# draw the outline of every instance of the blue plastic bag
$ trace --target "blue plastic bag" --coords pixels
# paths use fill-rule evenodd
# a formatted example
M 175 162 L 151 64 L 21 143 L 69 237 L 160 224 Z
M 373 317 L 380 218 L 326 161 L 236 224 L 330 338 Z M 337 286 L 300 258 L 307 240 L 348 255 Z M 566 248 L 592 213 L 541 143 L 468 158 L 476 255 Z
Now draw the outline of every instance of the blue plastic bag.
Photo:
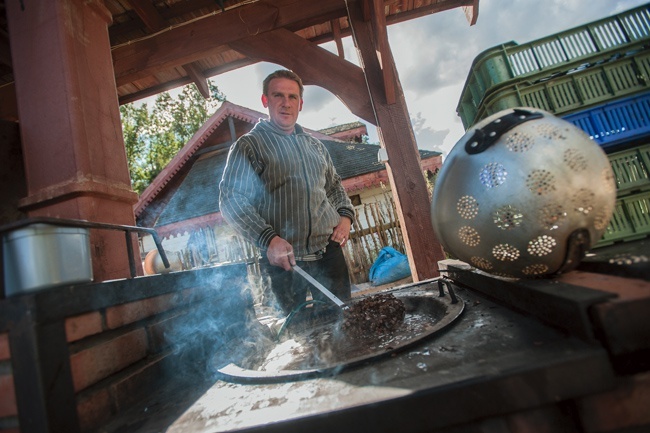
M 371 283 L 375 286 L 385 284 L 405 278 L 411 275 L 410 269 L 407 256 L 391 247 L 385 247 L 381 249 L 377 258 L 370 269 L 369 276 Z

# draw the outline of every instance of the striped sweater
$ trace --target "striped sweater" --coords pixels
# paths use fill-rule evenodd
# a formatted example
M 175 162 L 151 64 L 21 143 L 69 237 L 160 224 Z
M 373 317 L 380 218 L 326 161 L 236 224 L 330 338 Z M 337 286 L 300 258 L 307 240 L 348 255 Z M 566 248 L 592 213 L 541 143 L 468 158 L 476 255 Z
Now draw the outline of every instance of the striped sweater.
M 238 139 L 231 147 L 220 185 L 220 210 L 226 221 L 242 236 L 265 250 L 277 234 L 292 244 L 296 256 L 303 256 L 325 248 L 334 227 L 340 222 L 340 215 L 354 219 L 354 210 L 324 144 L 296 125 L 294 134 L 288 135 L 282 132 L 267 120 L 260 120 L 251 131 Z

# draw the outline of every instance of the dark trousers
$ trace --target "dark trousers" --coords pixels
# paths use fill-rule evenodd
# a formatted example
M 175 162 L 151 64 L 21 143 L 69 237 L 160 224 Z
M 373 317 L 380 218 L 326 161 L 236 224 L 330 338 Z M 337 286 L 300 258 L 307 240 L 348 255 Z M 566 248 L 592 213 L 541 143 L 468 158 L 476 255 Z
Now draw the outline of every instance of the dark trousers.
M 308 290 L 312 295 L 313 299 L 333 305 L 333 302 L 301 276 L 292 271 L 286 271 L 279 267 L 270 265 L 267 258 L 263 255 L 260 265 L 262 276 L 266 282 L 270 282 L 270 287 L 280 307 L 286 316 L 306 301 Z M 348 269 L 345 260 L 342 249 L 338 243 L 330 241 L 322 258 L 314 261 L 296 261 L 299 266 L 327 288 L 335 295 L 344 301 L 351 298 L 351 289 Z

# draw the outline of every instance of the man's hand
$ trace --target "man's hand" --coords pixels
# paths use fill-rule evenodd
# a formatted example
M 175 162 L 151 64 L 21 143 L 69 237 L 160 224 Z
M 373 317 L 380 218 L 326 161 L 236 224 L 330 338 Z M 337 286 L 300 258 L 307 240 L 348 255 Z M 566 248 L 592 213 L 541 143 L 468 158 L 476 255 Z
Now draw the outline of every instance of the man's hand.
M 282 267 L 286 272 L 292 269 L 291 267 L 296 264 L 294 255 L 292 245 L 282 238 L 276 235 L 271 241 L 267 250 L 267 257 L 271 265 Z
M 341 216 L 340 219 L 339 224 L 335 227 L 331 236 L 332 240 L 339 243 L 343 247 L 347 242 L 349 238 L 349 234 L 351 226 L 351 220 L 347 217 Z

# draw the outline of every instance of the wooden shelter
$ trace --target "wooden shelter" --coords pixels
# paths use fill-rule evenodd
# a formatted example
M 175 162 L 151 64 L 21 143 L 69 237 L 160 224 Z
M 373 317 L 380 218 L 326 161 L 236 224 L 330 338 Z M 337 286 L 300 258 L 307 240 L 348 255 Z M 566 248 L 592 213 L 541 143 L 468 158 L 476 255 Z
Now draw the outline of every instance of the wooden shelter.
M 462 6 L 471 25 L 478 17 L 478 0 L 425 0 L 416 2 L 403 0 L 223 0 L 55 0 L 17 1 L 0 0 L 0 118 L 19 124 L 26 193 L 15 205 L 26 216 L 49 216 L 128 225 L 135 223 L 133 207 L 138 198 L 131 189 L 120 124 L 119 105 L 192 82 L 207 96 L 206 78 L 262 61 L 274 62 L 297 72 L 307 85 L 319 85 L 339 97 L 355 115 L 378 126 L 380 140 L 388 155 L 387 167 L 415 281 L 437 275 L 436 264 L 444 255 L 430 224 L 430 210 L 425 183 L 420 172 L 417 148 L 386 32 L 387 25 Z M 93 234 L 93 270 L 97 281 L 127 276 L 129 271 L 121 234 Z M 341 38 L 353 35 L 363 68 L 344 60 Z M 319 47 L 320 42 L 336 41 L 338 56 Z

